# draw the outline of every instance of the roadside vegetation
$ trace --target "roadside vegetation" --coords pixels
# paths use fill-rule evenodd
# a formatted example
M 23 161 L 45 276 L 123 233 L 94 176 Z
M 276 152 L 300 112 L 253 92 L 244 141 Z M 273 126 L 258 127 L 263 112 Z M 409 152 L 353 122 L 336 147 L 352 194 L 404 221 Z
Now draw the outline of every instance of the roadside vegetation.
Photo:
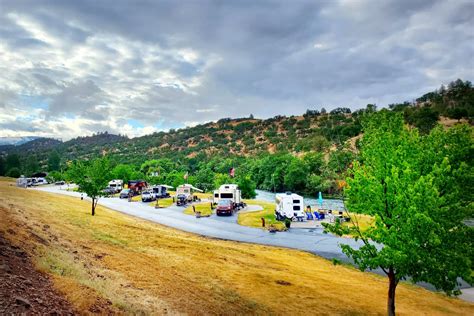
M 38 268 L 53 276 L 54 284 L 79 311 L 97 312 L 97 302 L 104 302 L 98 313 L 173 314 L 179 313 L 196 314 L 309 314 L 385 314 L 386 280 L 380 276 L 361 272 L 346 266 L 334 265 L 329 261 L 305 252 L 204 238 L 140 220 L 98 206 L 95 217 L 90 216 L 90 202 L 66 196 L 59 196 L 33 190 L 15 188 L 8 182 L 0 181 L 0 233 L 13 243 L 26 251 Z M 429 315 L 469 315 L 474 313 L 474 305 L 466 302 L 401 282 L 397 290 L 397 314 L 412 315 L 422 313 Z
M 30 175 L 38 171 L 50 171 L 51 181 L 63 180 L 72 161 L 89 160 L 106 155 L 110 161 L 112 178 L 125 180 L 145 179 L 152 184 L 168 184 L 174 187 L 187 182 L 209 193 L 221 184 L 232 182 L 240 185 L 244 198 L 253 198 L 255 188 L 277 192 L 291 191 L 311 197 L 322 191 L 325 196 L 341 196 L 345 185 L 346 171 L 354 160 L 358 160 L 363 119 L 378 111 L 375 105 L 369 104 L 365 107 L 352 112 L 349 108 L 337 108 L 328 112 L 324 108 L 310 109 L 301 116 L 278 116 L 264 120 L 251 117 L 235 119 L 225 118 L 218 121 L 183 129 L 173 130 L 131 139 L 124 136 L 100 133 L 90 137 L 80 137 L 63 143 L 56 140 L 38 139 L 19 146 L 2 146 L 0 161 L 0 176 L 5 175 L 16 177 L 21 174 Z M 402 114 L 405 123 L 417 128 L 421 134 L 426 135 L 439 123 L 445 126 L 452 126 L 463 122 L 473 124 L 474 89 L 469 81 L 456 80 L 411 102 L 406 102 L 389 105 L 390 111 Z M 235 179 L 229 176 L 230 168 L 235 168 Z M 184 180 L 184 174 L 189 174 L 188 178 Z

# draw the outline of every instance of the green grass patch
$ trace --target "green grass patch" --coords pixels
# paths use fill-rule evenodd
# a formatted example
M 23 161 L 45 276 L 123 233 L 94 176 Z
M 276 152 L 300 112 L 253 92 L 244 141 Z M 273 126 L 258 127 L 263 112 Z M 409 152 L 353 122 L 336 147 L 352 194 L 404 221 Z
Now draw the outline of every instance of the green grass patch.
M 201 216 L 209 216 L 213 214 L 214 213 L 214 209 L 213 211 L 210 206 L 210 202 L 206 202 L 204 203 L 194 204 L 194 205 L 196 212 L 199 211 L 201 212 Z M 190 215 L 195 215 L 193 208 L 193 206 L 188 206 L 184 211 L 185 214 Z
M 263 228 L 261 218 L 264 218 L 266 227 L 267 228 L 272 224 L 276 229 L 281 231 L 286 229 L 284 223 L 276 220 L 275 215 L 275 204 L 271 202 L 262 201 L 254 200 L 245 200 L 246 205 L 256 205 L 260 206 L 264 209 L 260 211 L 248 212 L 244 211 L 238 213 L 238 224 L 245 226 Z
M 172 205 L 173 203 L 173 199 L 172 197 L 168 197 L 170 198 L 158 199 L 158 203 L 158 204 L 160 208 L 166 208 Z M 154 201 L 149 204 L 149 205 L 155 207 L 157 202 L 157 201 Z

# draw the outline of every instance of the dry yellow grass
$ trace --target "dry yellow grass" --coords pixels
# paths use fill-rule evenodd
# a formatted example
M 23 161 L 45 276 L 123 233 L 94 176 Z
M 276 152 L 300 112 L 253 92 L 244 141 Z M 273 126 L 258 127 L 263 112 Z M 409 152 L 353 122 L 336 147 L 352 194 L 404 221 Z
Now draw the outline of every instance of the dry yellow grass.
M 87 311 L 98 296 L 110 300 L 117 312 L 130 313 L 161 314 L 167 313 L 210 314 L 278 314 L 282 315 L 335 314 L 385 314 L 387 283 L 385 278 L 343 266 L 334 266 L 328 261 L 305 252 L 210 239 L 186 233 L 123 215 L 99 206 L 95 218 L 89 214 L 90 203 L 75 198 L 16 188 L 3 180 L 0 184 L 0 233 L 17 245 L 26 250 L 39 268 L 54 275 L 55 285 L 80 310 Z M 474 315 L 474 305 L 414 286 L 401 284 L 397 291 L 397 312 L 403 315 L 432 315 Z

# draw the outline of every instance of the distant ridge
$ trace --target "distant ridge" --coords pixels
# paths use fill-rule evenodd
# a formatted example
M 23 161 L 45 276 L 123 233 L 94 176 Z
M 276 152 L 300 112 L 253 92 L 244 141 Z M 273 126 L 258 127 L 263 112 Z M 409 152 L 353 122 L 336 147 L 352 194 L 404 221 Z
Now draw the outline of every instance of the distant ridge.
M 0 137 L 0 146 L 7 145 L 15 145 L 15 146 L 23 144 L 42 137 L 38 136 L 24 136 L 22 137 Z

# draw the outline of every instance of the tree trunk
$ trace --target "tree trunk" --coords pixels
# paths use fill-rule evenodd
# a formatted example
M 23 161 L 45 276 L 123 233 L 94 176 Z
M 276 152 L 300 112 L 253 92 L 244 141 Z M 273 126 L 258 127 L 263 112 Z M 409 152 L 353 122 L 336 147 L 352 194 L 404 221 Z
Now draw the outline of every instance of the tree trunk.
M 387 306 L 387 312 L 388 316 L 395 316 L 395 297 L 396 289 L 398 282 L 395 275 L 394 269 L 390 266 L 388 274 L 389 282 L 388 299 Z
M 92 216 L 96 215 L 95 214 L 95 204 L 96 206 L 95 202 L 95 198 L 92 198 Z

